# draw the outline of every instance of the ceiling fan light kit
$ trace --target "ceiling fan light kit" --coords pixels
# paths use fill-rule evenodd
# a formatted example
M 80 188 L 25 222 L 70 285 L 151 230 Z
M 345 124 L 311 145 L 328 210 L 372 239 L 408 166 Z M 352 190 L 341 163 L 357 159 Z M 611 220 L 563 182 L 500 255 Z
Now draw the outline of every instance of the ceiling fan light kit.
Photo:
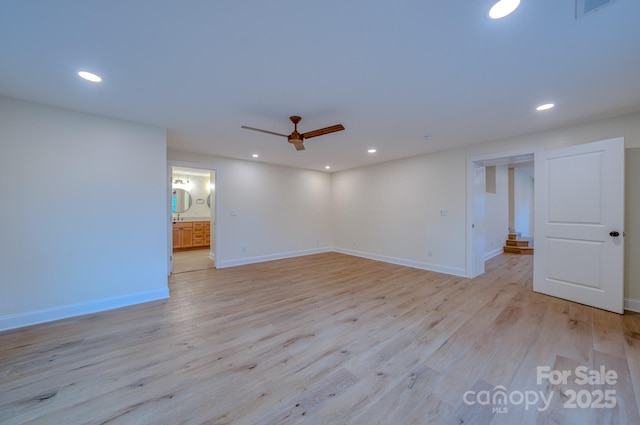
M 257 131 L 284 137 L 287 137 L 289 143 L 293 144 L 297 151 L 304 150 L 305 148 L 303 143 L 305 139 L 311 138 L 343 130 L 345 129 L 343 125 L 339 124 L 303 133 L 299 133 L 297 129 L 297 125 L 301 120 L 301 116 L 291 116 L 290 119 L 294 126 L 294 130 L 291 134 L 287 135 L 270 131 L 247 126 L 242 126 L 241 128 Z

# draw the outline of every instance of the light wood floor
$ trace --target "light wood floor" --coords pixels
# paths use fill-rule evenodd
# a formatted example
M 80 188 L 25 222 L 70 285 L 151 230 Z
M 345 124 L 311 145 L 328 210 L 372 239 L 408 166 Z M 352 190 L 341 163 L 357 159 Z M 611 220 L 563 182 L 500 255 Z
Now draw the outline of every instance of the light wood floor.
M 210 252 L 209 248 L 204 249 L 177 251 L 172 253 L 173 258 L 172 271 L 173 274 L 199 270 L 209 269 L 214 268 L 214 261 L 209 258 Z
M 470 280 L 333 253 L 329 253 L 218 270 L 211 269 L 175 274 L 170 279 L 171 299 L 0 333 L 0 423 L 5 424 L 364 424 L 640 424 L 640 314 L 631 313 L 621 316 L 531 292 L 532 257 L 505 254 L 488 261 L 486 275 Z M 572 377 L 566 385 L 536 384 L 536 367 L 545 365 L 551 370 L 599 369 L 601 365 L 619 375 L 615 385 L 577 385 Z M 573 391 L 584 391 L 579 402 L 586 403 L 599 390 L 615 390 L 615 408 L 564 408 Z M 548 410 L 541 411 L 542 401 L 526 409 L 517 396 L 530 390 L 552 398 Z M 501 385 L 513 402 L 501 406 L 470 404 L 500 390 Z M 508 409 L 505 414 L 492 410 L 496 406 Z

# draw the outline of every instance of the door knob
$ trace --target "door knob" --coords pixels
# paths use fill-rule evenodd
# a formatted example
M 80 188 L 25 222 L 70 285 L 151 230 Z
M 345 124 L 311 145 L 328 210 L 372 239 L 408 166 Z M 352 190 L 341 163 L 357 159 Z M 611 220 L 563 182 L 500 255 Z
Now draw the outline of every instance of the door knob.
M 608 234 L 612 237 L 618 237 L 620 235 L 619 232 L 615 231 L 613 231 Z

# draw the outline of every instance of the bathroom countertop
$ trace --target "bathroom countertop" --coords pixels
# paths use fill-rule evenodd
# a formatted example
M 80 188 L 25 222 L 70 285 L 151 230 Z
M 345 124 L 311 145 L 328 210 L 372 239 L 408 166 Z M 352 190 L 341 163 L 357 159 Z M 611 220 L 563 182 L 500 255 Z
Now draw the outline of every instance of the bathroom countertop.
M 172 219 L 172 222 L 176 223 L 181 222 L 187 222 L 206 221 L 211 221 L 211 217 L 180 217 L 180 219 L 179 220 L 175 218 Z

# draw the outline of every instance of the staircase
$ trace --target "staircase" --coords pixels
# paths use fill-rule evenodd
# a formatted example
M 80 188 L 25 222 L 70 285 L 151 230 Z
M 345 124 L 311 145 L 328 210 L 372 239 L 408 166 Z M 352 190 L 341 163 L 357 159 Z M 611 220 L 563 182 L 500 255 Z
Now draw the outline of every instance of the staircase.
M 521 233 L 509 233 L 506 242 L 506 244 L 503 249 L 503 252 L 507 253 L 522 254 L 533 254 L 534 249 L 533 246 L 533 238 L 522 238 Z

